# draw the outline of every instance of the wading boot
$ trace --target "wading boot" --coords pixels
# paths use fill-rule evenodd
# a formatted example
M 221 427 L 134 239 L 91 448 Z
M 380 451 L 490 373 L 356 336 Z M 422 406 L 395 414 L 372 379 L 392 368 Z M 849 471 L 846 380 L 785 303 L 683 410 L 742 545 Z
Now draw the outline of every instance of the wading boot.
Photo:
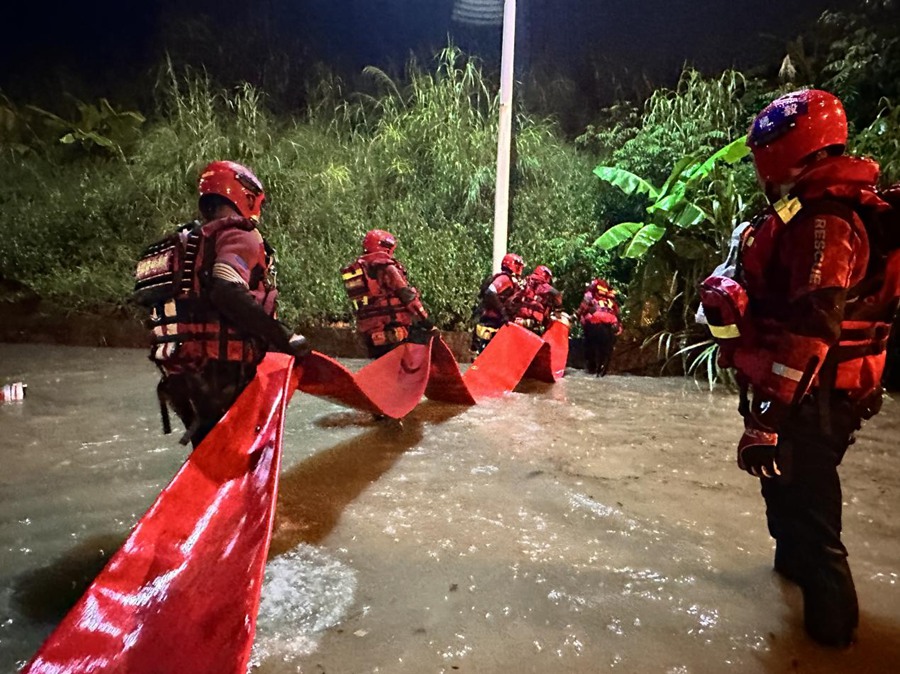
M 780 575 L 787 580 L 801 586 L 804 577 L 803 562 L 800 552 L 796 547 L 783 541 L 777 541 L 774 558 L 774 570 Z
M 825 560 L 811 568 L 799 583 L 802 589 L 804 605 L 804 622 L 806 630 L 810 637 L 820 644 L 836 648 L 846 648 L 855 641 L 855 632 L 858 625 L 859 615 L 857 597 L 851 572 L 845 557 L 839 556 Z

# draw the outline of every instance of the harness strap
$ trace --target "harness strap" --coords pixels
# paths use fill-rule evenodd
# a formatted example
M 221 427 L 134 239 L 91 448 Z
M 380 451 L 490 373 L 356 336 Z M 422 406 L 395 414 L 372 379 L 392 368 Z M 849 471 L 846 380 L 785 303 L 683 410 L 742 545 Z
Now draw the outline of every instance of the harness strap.
M 171 421 L 166 397 L 163 391 L 165 376 L 164 370 L 158 366 L 163 377 L 158 384 L 156 391 L 159 404 L 161 421 L 164 434 L 168 435 L 172 432 Z

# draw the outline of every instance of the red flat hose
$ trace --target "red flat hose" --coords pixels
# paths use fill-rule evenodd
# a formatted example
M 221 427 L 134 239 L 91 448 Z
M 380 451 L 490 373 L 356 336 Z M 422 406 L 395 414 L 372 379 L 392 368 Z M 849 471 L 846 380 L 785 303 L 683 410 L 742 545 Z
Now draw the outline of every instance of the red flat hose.
M 280 464 L 284 411 L 295 385 L 291 356 L 272 353 L 263 360 L 255 377 L 226 415 L 194 451 L 94 582 L 22 671 L 27 674 L 126 673 L 245 674 L 255 629 L 260 592 L 271 533 Z
M 517 325 L 505 325 L 463 375 L 446 343 L 438 336 L 423 344 L 405 344 L 354 373 L 334 360 L 315 351 L 295 366 L 291 357 L 270 352 L 258 367 L 257 375 L 219 423 L 189 457 L 108 564 L 23 670 L 23 674 L 151 674 L 183 672 L 193 674 L 245 674 L 253 640 L 262 582 L 271 536 L 280 467 L 285 407 L 296 389 L 358 409 L 395 418 L 406 416 L 425 397 L 436 401 L 468 405 L 511 391 L 525 375 L 550 383 L 563 376 L 568 348 L 568 327 L 554 322 L 542 338 Z

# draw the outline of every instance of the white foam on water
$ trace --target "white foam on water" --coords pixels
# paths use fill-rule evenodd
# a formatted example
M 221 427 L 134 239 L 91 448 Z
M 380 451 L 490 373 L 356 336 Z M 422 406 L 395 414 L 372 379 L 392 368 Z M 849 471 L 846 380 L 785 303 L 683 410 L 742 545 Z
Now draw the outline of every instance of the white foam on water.
M 248 671 L 252 671 L 272 658 L 287 663 L 316 652 L 324 631 L 344 621 L 354 600 L 357 586 L 357 572 L 321 548 L 303 544 L 270 561 L 266 567 L 258 616 L 256 637 L 252 650 Z

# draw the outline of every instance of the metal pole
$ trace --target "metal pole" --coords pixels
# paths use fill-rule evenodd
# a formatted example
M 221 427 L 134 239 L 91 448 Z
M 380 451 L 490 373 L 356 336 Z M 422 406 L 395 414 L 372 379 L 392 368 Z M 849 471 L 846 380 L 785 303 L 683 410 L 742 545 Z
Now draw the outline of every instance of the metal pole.
M 510 155 L 512 120 L 513 65 L 514 59 L 516 8 L 516 0 L 505 0 L 504 6 L 500 98 L 494 225 L 492 269 L 495 273 L 500 271 L 500 261 L 507 251 L 509 199 L 510 169 Z

